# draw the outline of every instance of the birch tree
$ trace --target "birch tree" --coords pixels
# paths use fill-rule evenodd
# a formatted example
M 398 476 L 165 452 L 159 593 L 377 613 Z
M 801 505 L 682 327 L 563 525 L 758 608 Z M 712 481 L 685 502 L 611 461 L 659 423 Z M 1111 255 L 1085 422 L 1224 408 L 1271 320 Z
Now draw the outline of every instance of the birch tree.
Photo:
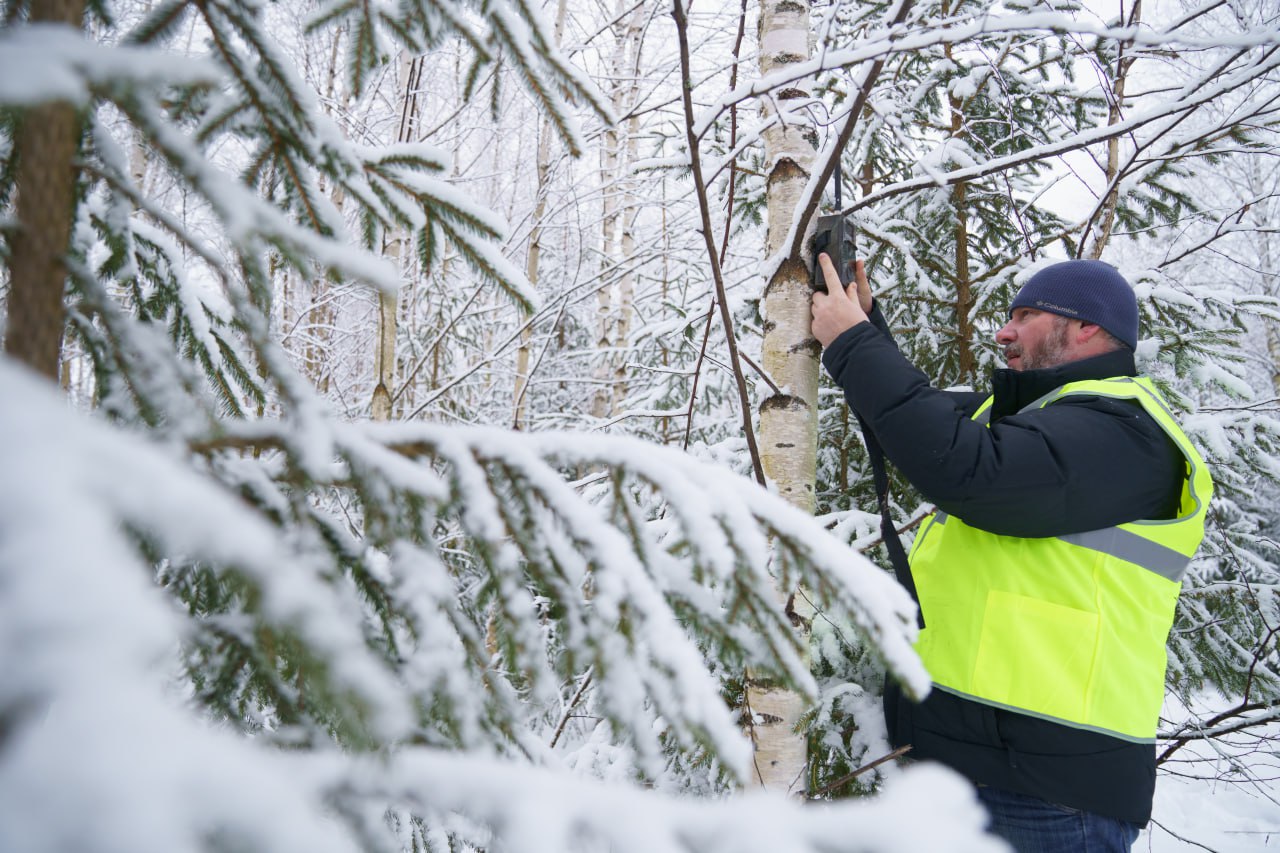
M 856 562 L 808 516 L 729 472 L 643 442 L 447 425 L 353 423 L 332 415 L 287 355 L 271 322 L 273 286 L 281 266 L 354 286 L 394 288 L 399 272 L 378 256 L 380 234 L 405 227 L 438 265 L 443 240 L 514 301 L 530 297 L 517 269 L 497 252 L 497 219 L 447 183 L 437 150 L 351 142 L 326 120 L 250 2 L 160 4 L 122 31 L 30 26 L 16 19 L 0 38 L 0 65 L 40 72 L 0 87 L 6 110 L 66 101 L 85 118 L 83 150 L 45 166 L 82 172 L 62 215 L 74 223 L 65 253 L 69 304 L 38 318 L 78 339 L 95 366 L 93 403 L 75 414 L 44 384 L 1 361 L 0 457 L 11 487 L 0 500 L 0 664 L 0 847 L 29 850 L 403 850 L 498 848 L 527 853 L 584 847 L 682 852 L 733 839 L 736 850 L 767 850 L 779 830 L 802 852 L 844 844 L 861 823 L 867 851 L 903 846 L 886 817 L 920 795 L 945 804 L 944 827 L 908 830 L 906 848 L 934 849 L 941 833 L 976 853 L 992 848 L 961 782 L 937 771 L 920 773 L 883 812 L 851 807 L 820 816 L 787 803 L 694 807 L 669 795 L 719 792 L 747 775 L 750 751 L 721 696 L 721 676 L 748 668 L 800 692 L 813 690 L 800 643 L 767 590 L 778 569 L 854 617 L 900 677 L 921 685 L 907 598 L 869 564 Z M 485 21 L 443 2 L 381 11 L 339 2 L 320 8 L 312 25 L 350 28 L 349 83 L 356 93 L 384 70 L 382 44 L 429 52 L 445 37 L 467 44 L 478 73 L 504 58 L 571 150 L 584 150 L 569 100 L 611 119 L 599 94 L 551 45 L 541 18 L 522 6 L 491 3 Z M 180 217 L 138 185 L 121 140 L 137 137 L 197 209 Z M 0 197 L 14 201 L 15 147 L 9 134 L 0 148 Z M 174 35 L 190 22 L 209 52 L 185 56 Z M 343 188 L 349 208 L 338 212 L 318 179 Z M 0 232 L 10 281 L 14 230 Z M 587 484 L 565 480 L 574 469 L 604 472 Z M 615 785 L 576 781 L 570 767 Z
M 521 4 L 416 3 L 406 11 L 330 2 L 286 32 L 267 22 L 296 8 L 225 1 L 91 5 L 92 36 L 64 44 L 22 24 L 27 4 L 6 5 L 0 74 L 4 308 L 17 305 L 13 254 L 33 213 L 21 206 L 19 116 L 35 104 L 71 105 L 83 123 L 69 236 L 63 375 L 80 418 L 1 369 L 0 464 L 13 485 L 0 508 L 0 622 L 19 645 L 0 641 L 0 848 L 50 849 L 6 833 L 69 825 L 67 848 L 96 849 L 89 806 L 105 795 L 133 827 L 171 813 L 173 834 L 101 836 L 137 850 L 226 845 L 286 849 L 692 849 L 712 842 L 770 850 L 779 830 L 799 849 L 983 849 L 962 785 L 890 770 L 849 779 L 854 768 L 883 755 L 876 690 L 885 676 L 922 684 L 910 663 L 911 605 L 847 547 L 875 552 L 876 524 L 861 446 L 829 388 L 809 408 L 821 413 L 817 491 L 796 507 L 725 473 L 755 474 L 754 419 L 811 429 L 810 413 L 758 408 L 795 397 L 813 348 L 763 357 L 799 294 L 807 333 L 807 227 L 841 149 L 862 250 L 902 346 L 941 383 L 982 382 L 1003 300 L 1040 257 L 1101 250 L 1135 280 L 1144 305 L 1142 357 L 1208 451 L 1221 484 L 1213 547 L 1197 564 L 1172 648 L 1171 685 L 1194 709 L 1171 707 L 1162 754 L 1169 769 L 1246 778 L 1205 754 L 1234 754 L 1275 725 L 1274 423 L 1270 360 L 1256 335 L 1278 315 L 1264 250 L 1274 192 L 1259 165 L 1273 154 L 1274 9 L 1234 2 L 1174 21 L 1126 6 L 1114 21 L 1062 4 L 835 4 L 809 9 L 806 61 L 759 51 L 770 71 L 736 74 L 756 5 L 698 6 L 680 28 L 681 5 L 564 4 L 564 34 Z M 834 810 L 842 828 L 786 804 L 700 805 L 762 775 L 722 697 L 740 703 L 742 676 L 802 698 L 801 732 L 772 725 L 806 766 L 777 785 L 824 799 L 885 788 L 883 803 Z M 101 756 L 106 731 L 137 756 L 170 746 L 154 775 L 66 773 L 35 747 L 41 695 L 71 708 L 123 660 L 141 704 L 104 693 L 79 728 L 51 715 L 52 731 Z M 592 419 L 596 292 L 633 273 L 635 326 L 612 337 L 610 417 Z M 378 292 L 405 281 L 392 400 L 407 423 L 363 424 L 374 384 Z M 622 180 L 611 269 L 600 275 L 599 150 L 616 126 Z M 421 59 L 420 135 L 393 148 L 403 91 L 392 55 Z M 1097 197 L 1045 207 L 1069 151 Z M 805 588 L 817 606 L 811 651 L 775 589 Z M 642 7 L 645 49 L 613 75 L 611 46 Z M 624 80 L 625 125 L 585 76 Z M 907 533 L 923 507 L 897 482 L 892 510 Z M 792 209 L 774 216 L 769 176 L 794 176 Z M 91 603 L 72 644 L 57 601 Z M 914 801 L 937 803 L 936 827 L 897 818 Z M 122 612 L 180 620 L 147 639 Z M 283 823 L 234 806 L 236 790 L 252 790 Z M 381 234 L 405 234 L 402 270 L 384 262 Z M 104 578 L 134 599 L 67 596 Z M 689 446 L 703 464 L 608 432 Z M 804 291 L 770 284 L 769 277 L 803 269 Z M 176 716 L 160 681 L 188 691 Z M 966 350 L 954 332 L 964 321 L 977 342 Z M 592 426 L 592 435 L 547 433 L 564 426 Z M 836 543 L 810 518 L 814 500 Z M 479 426 L 517 423 L 521 436 Z
M 400 288 L 381 291 L 378 295 L 378 317 L 375 353 L 375 381 L 370 408 L 373 419 L 377 421 L 388 421 L 392 414 L 392 393 L 396 386 L 397 362 L 397 338 L 400 308 Z M 396 140 L 397 145 L 402 146 L 412 141 L 417 120 L 417 87 L 421 74 L 422 62 L 406 53 L 402 53 L 399 62 L 399 79 L 402 102 Z M 402 227 L 383 236 L 383 255 L 403 274 L 407 261 L 404 250 L 407 235 Z
M 760 447 L 764 474 L 784 498 L 805 512 L 813 513 L 817 430 L 817 388 L 820 350 L 809 329 L 810 275 L 805 260 L 789 250 L 788 237 L 813 166 L 815 133 L 805 115 L 790 108 L 811 96 L 803 81 L 796 81 L 762 98 L 762 111 L 768 128 L 763 133 L 768 170 L 766 187 L 768 211 L 766 255 L 775 266 L 769 276 L 762 302 L 763 325 L 762 366 L 777 390 L 760 403 Z M 804 698 L 752 675 L 746 697 L 756 751 L 757 782 L 764 787 L 790 791 L 804 789 L 806 753 L 805 740 L 796 730 L 805 707 Z M 810 21 L 807 1 L 763 0 L 759 10 L 760 76 L 765 77 L 809 60 Z M 812 611 L 800 605 L 794 589 L 777 590 L 803 637 Z
M 543 120 L 539 125 L 535 167 L 537 180 L 535 202 L 527 248 L 525 273 L 532 286 L 537 287 L 539 280 L 544 221 L 546 215 L 549 190 L 550 152 L 553 131 L 549 121 Z M 521 338 L 516 357 L 515 384 L 513 392 L 513 428 L 519 430 L 528 428 L 528 385 L 530 376 L 532 347 L 532 329 L 526 326 L 521 332 Z M 567 11 L 567 0 L 559 0 L 555 18 L 554 40 L 557 48 L 562 42 Z
M 609 29 L 613 34 L 613 47 L 607 72 L 614 114 L 628 118 L 604 130 L 600 149 L 601 219 L 601 280 L 596 295 L 596 350 L 608 356 L 600 360 L 594 372 L 597 387 L 592 397 L 591 416 L 603 420 L 618 414 L 625 393 L 627 350 L 635 297 L 635 218 L 637 214 L 636 179 L 632 174 L 636 157 L 639 119 L 634 110 L 639 90 L 644 36 L 643 22 L 649 14 L 646 3 L 630 3 L 620 0 L 615 4 Z

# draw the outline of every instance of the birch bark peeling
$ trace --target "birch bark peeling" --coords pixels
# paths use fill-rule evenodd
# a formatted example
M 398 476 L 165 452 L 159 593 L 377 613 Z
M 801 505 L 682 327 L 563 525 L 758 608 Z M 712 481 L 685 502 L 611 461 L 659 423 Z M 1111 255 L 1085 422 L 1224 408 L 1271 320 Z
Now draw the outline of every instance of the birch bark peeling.
M 767 283 L 763 299 L 764 333 L 761 366 L 781 391 L 763 400 L 760 409 L 760 454 L 766 478 L 786 500 L 809 514 L 815 510 L 814 486 L 816 463 L 818 378 L 820 348 L 811 333 L 811 286 L 808 266 L 802 259 L 794 258 L 782 262 Z M 795 731 L 806 704 L 800 694 L 748 679 L 747 699 L 752 717 L 751 731 L 756 750 L 756 783 L 761 787 L 787 792 L 804 791 L 807 752 L 805 737 Z M 786 115 L 764 133 L 768 167 L 766 188 L 768 215 L 766 255 L 774 258 L 781 250 L 815 160 L 815 133 L 799 115 Z M 805 0 L 762 0 L 760 10 L 760 72 L 764 75 L 809 60 L 809 3 Z M 763 101 L 764 118 L 771 118 L 792 99 L 809 97 L 806 83 L 795 83 Z M 792 590 L 776 589 L 779 607 L 792 605 Z M 810 614 L 800 613 L 797 630 L 806 634 Z
M 764 328 L 761 365 L 782 392 L 766 399 L 761 406 L 761 456 L 766 476 L 787 500 L 808 513 L 813 511 L 816 461 L 816 407 L 820 350 L 811 334 L 811 292 L 809 269 L 799 259 L 782 262 L 767 284 L 763 300 Z M 764 133 L 768 170 L 766 187 L 768 216 L 766 255 L 772 257 L 781 250 L 812 168 L 815 152 L 813 128 L 788 115 Z M 778 49 L 761 53 L 760 68 L 762 76 L 808 59 L 809 5 L 795 0 L 764 0 L 761 5 L 760 42 Z M 795 86 L 774 96 L 781 103 L 796 97 L 808 98 L 808 92 Z M 764 100 L 765 118 L 772 117 L 776 109 L 772 101 Z

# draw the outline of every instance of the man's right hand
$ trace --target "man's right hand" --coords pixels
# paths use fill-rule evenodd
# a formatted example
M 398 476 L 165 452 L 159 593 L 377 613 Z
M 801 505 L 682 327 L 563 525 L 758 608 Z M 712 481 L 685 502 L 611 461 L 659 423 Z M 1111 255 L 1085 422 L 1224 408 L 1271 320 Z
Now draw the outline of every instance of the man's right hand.
M 827 284 L 827 293 L 814 292 L 812 303 L 812 332 L 824 349 L 841 334 L 859 323 L 867 321 L 873 302 L 863 263 L 860 259 L 854 263 L 856 283 L 851 283 L 847 288 L 839 281 L 839 277 L 829 256 L 824 253 L 819 255 L 819 262 Z

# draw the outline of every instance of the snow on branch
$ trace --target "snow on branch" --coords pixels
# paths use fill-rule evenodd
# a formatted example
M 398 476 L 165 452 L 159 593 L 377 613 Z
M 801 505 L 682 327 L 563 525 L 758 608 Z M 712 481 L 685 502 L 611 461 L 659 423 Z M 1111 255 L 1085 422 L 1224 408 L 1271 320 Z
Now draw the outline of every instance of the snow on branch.
M 365 762 L 343 795 L 355 799 L 376 791 L 378 802 L 393 801 L 441 815 L 462 814 L 486 830 L 466 840 L 511 853 L 558 853 L 570 849 L 606 849 L 620 853 L 696 853 L 722 851 L 771 853 L 783 849 L 797 853 L 889 853 L 952 851 L 956 853 L 992 853 L 1006 848 L 992 837 L 980 835 L 982 818 L 967 783 L 939 766 L 921 766 L 892 781 L 879 799 L 818 805 L 806 804 L 757 793 L 711 804 L 667 798 L 653 793 L 566 778 L 543 770 L 423 751 L 402 753 L 388 764 Z M 427 802 L 417 792 L 424 790 L 441 793 Z M 921 803 L 928 803 L 929 820 L 920 820 Z
M 85 39 L 82 33 L 62 25 L 47 24 L 8 27 L 0 36 L 0 103 L 25 106 L 58 101 L 84 104 L 97 92 L 128 89 L 158 90 L 176 86 L 214 85 L 221 77 L 214 63 L 195 57 L 176 57 L 147 48 L 93 44 Z
M 1204 49 L 1218 47 L 1234 48 L 1242 54 L 1256 48 L 1271 48 L 1280 44 L 1280 31 L 1270 28 L 1209 36 L 1190 35 L 1176 27 L 1160 31 L 1144 27 L 1108 27 L 1058 12 L 1041 12 L 994 16 L 984 7 L 979 7 L 981 13 L 974 18 L 960 18 L 935 21 L 912 21 L 888 27 L 873 36 L 862 39 L 854 47 L 842 49 L 823 49 L 807 62 L 797 63 L 728 91 L 706 107 L 694 127 L 700 135 L 732 105 L 747 101 L 826 71 L 851 68 L 896 54 L 920 53 L 944 45 L 960 45 L 981 37 L 1032 36 L 1037 34 L 1067 36 L 1092 36 L 1102 40 L 1131 44 L 1148 49 Z
M 518 435 L 498 429 L 402 425 L 340 429 L 336 442 L 368 472 L 388 461 L 377 448 L 381 445 L 418 460 L 445 465 L 459 521 L 468 536 L 495 564 L 530 575 L 544 595 L 557 588 L 566 630 L 589 640 L 589 660 L 598 672 L 600 702 L 635 732 L 640 721 L 632 716 L 649 694 L 665 717 L 684 722 L 674 730 L 701 732 L 723 757 L 745 758 L 735 738 L 724 738 L 716 687 L 705 680 L 693 638 L 728 665 L 757 667 L 812 695 L 815 686 L 796 649 L 787 616 L 771 603 L 772 574 L 780 573 L 783 587 L 807 586 L 823 606 L 847 612 L 912 692 L 926 691 L 928 680 L 910 648 L 914 605 L 882 571 L 851 554 L 813 519 L 725 470 L 698 463 L 683 453 L 634 440 L 593 435 Z M 654 667 L 635 684 L 610 684 L 619 668 L 609 664 L 608 649 Z M 566 483 L 563 471 L 603 470 L 612 473 L 596 495 L 581 495 Z M 527 650 L 531 630 L 513 648 Z M 684 626 L 672 622 L 668 606 L 682 617 Z M 518 612 L 519 603 L 507 602 L 508 616 Z
M 1142 110 L 1137 110 L 1116 123 L 1090 129 L 1054 142 L 1042 144 L 1014 154 L 989 159 L 966 167 L 895 182 L 867 195 L 845 209 L 851 211 L 866 207 L 886 198 L 935 186 L 945 186 L 1003 172 L 1019 165 L 1042 160 L 1079 149 L 1167 121 L 1176 121 L 1187 113 L 1216 100 L 1250 82 L 1261 78 L 1280 68 L 1280 51 L 1272 51 L 1253 62 L 1236 69 L 1228 60 L 1202 74 L 1198 79 L 1181 87 L 1175 96 Z
M 469 95 L 484 66 L 507 63 L 540 105 L 573 155 L 578 157 L 586 146 L 570 104 L 583 103 L 609 125 L 617 122 L 608 101 L 588 76 L 570 64 L 549 36 L 540 9 L 522 0 L 486 4 L 485 17 L 475 16 L 471 4 L 457 0 L 416 0 L 392 6 L 339 0 L 329 0 L 311 17 L 310 28 L 349 26 L 352 32 L 349 69 L 353 91 L 361 92 L 373 72 L 386 62 L 392 40 L 417 53 L 427 50 L 454 36 L 471 48 L 472 62 L 467 74 Z
M 735 850 L 764 850 L 769 833 L 785 833 L 799 850 L 846 849 L 851 836 L 867 850 L 930 849 L 944 830 L 954 849 L 987 850 L 963 782 L 933 770 L 912 774 L 880 804 L 813 810 L 750 801 L 711 807 L 568 779 L 483 755 L 556 763 L 528 725 L 530 712 L 586 667 L 595 673 L 592 706 L 637 753 L 641 778 L 662 775 L 663 757 L 675 745 L 740 770 L 749 750 L 720 695 L 719 677 L 749 663 L 812 692 L 811 677 L 798 663 L 786 614 L 770 603 L 770 571 L 809 588 L 830 607 L 847 608 L 895 673 L 919 693 L 928 682 L 911 649 L 914 605 L 887 576 L 831 538 L 816 521 L 739 477 L 637 441 L 417 425 L 333 425 L 336 460 L 327 483 L 289 462 L 289 442 L 268 423 L 243 426 L 195 448 L 209 462 L 192 465 L 172 452 L 69 412 L 57 395 L 8 364 L 0 364 L 0 459 L 9 487 L 0 498 L 0 663 L 7 675 L 0 689 L 0 848 L 184 850 L 211 836 L 266 850 L 364 850 L 387 825 L 359 818 L 397 807 L 455 828 L 460 813 L 509 851 L 563 850 L 565 838 L 597 840 L 614 849 L 693 850 L 737 826 Z M 921 795 L 943 810 L 927 831 L 900 826 L 903 809 Z M 595 494 L 572 487 L 564 472 L 588 467 L 609 472 Z M 529 819 L 545 825 L 546 836 L 526 831 Z M 398 749 L 410 741 L 436 748 Z

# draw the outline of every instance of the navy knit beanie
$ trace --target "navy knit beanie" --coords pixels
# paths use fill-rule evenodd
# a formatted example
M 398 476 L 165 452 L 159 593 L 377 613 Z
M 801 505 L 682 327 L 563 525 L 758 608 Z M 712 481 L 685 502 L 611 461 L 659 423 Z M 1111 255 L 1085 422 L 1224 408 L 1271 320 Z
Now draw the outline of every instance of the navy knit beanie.
M 1096 324 L 1132 349 L 1136 348 L 1138 333 L 1138 312 L 1136 298 L 1130 285 L 1113 266 L 1099 260 L 1079 259 L 1055 264 L 1037 272 L 1021 288 L 1010 306 L 1010 314 L 1019 307 L 1027 307 Z

